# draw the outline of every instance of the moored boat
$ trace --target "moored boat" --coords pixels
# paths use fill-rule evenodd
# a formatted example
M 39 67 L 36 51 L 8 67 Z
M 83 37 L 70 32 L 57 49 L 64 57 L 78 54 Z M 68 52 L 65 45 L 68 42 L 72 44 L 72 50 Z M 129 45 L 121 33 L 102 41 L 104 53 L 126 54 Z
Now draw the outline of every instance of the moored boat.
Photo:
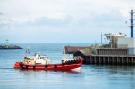
M 81 57 L 77 57 L 72 60 L 62 60 L 62 62 L 58 64 L 51 64 L 50 65 L 49 60 L 47 56 L 42 56 L 38 54 L 37 54 L 34 56 L 24 57 L 24 60 L 21 62 L 17 62 L 14 64 L 14 68 L 16 69 L 27 70 L 38 70 L 53 71 L 76 71 L 80 70 L 82 63 L 82 59 Z

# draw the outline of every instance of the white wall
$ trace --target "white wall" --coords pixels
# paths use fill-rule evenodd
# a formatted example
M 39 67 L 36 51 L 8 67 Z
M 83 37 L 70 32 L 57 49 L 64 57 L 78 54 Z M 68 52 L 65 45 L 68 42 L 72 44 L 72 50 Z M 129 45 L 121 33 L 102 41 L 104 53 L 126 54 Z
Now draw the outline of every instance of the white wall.
M 133 38 L 118 38 L 117 48 L 118 46 L 118 48 L 125 47 L 131 48 L 135 48 L 135 39 Z

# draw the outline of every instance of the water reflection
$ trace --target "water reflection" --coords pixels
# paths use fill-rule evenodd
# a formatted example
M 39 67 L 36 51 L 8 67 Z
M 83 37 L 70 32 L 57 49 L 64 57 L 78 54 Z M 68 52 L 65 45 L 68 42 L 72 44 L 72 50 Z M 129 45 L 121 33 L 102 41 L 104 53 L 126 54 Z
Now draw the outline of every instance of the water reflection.
M 134 69 L 135 71 L 135 66 L 108 66 L 94 65 L 88 66 L 88 65 L 84 67 L 87 67 L 87 70 L 85 69 L 86 72 L 88 69 L 89 67 L 89 75 L 90 75 L 93 77 L 91 78 L 96 77 L 98 78 L 97 81 L 103 80 L 101 81 L 105 83 L 102 85 L 106 85 L 107 86 L 105 87 L 103 88 L 107 89 L 106 87 L 107 87 L 110 89 L 111 89 L 114 87 L 117 89 L 135 89 L 135 73 Z M 111 86 L 112 88 L 110 88 Z M 98 80 L 99 79 L 101 80 Z
M 111 74 L 120 74 L 124 75 L 129 74 L 133 74 L 134 76 L 135 72 L 134 69 L 135 71 L 135 66 L 116 66 L 102 65 L 91 65 L 90 68 L 92 68 L 93 71 L 99 72 L 103 72 Z

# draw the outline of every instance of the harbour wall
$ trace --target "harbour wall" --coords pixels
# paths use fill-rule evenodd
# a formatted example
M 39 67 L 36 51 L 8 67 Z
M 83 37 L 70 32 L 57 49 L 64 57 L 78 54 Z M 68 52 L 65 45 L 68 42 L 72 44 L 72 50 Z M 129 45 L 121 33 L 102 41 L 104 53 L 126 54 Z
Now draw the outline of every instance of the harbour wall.
M 103 55 L 95 55 L 91 56 L 83 56 L 84 62 L 84 64 L 89 64 L 104 65 L 135 65 L 135 56 L 122 56 L 108 55 L 107 56 Z

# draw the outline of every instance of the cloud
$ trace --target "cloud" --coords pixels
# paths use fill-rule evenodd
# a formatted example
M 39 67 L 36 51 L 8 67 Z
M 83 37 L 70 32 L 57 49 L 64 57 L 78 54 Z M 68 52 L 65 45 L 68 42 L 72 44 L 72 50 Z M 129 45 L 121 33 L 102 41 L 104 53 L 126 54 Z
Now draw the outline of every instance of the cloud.
M 0 15 L 4 15 L 1 11 L 0 14 Z
M 111 32 L 122 31 L 126 32 L 128 31 L 125 24 L 124 25 L 125 20 L 129 20 L 129 13 L 128 13 L 130 10 L 135 8 L 135 4 L 134 6 L 135 1 L 133 0 L 0 0 L 0 27 L 6 27 L 2 29 L 4 33 L 5 32 L 7 37 L 13 38 L 18 37 L 18 39 L 26 38 L 26 37 L 30 36 L 29 40 L 34 39 L 32 38 L 37 37 L 39 39 L 43 39 L 45 38 L 53 40 L 55 39 L 49 37 L 54 36 L 55 33 L 60 34 L 55 37 L 55 38 L 60 41 L 59 39 L 64 40 L 62 39 L 68 40 L 68 38 L 73 40 L 70 41 L 74 41 L 81 39 L 85 41 L 94 40 L 91 38 L 92 39 L 87 38 L 92 35 L 92 37 L 97 37 L 100 33 L 101 31 L 106 32 Z M 80 35 L 83 34 L 83 38 L 77 36 Z M 9 29 L 13 31 L 9 33 Z M 74 36 L 71 36 L 75 34 L 79 34 Z M 73 39 L 71 38 L 76 37 Z
M 135 7 L 133 4 L 134 1 L 132 0 L 123 0 L 125 1 L 119 0 L 82 0 L 62 0 L 2 0 L 0 4 L 0 10 L 4 12 L 8 18 L 9 18 L 16 22 L 17 22 L 36 21 L 37 19 L 45 17 L 49 19 L 64 19 L 69 16 L 76 20 L 86 18 L 91 18 L 107 13 L 112 13 L 113 11 L 117 12 L 118 10 L 124 17 L 126 13 L 126 17 L 127 16 L 127 12 L 133 7 Z

